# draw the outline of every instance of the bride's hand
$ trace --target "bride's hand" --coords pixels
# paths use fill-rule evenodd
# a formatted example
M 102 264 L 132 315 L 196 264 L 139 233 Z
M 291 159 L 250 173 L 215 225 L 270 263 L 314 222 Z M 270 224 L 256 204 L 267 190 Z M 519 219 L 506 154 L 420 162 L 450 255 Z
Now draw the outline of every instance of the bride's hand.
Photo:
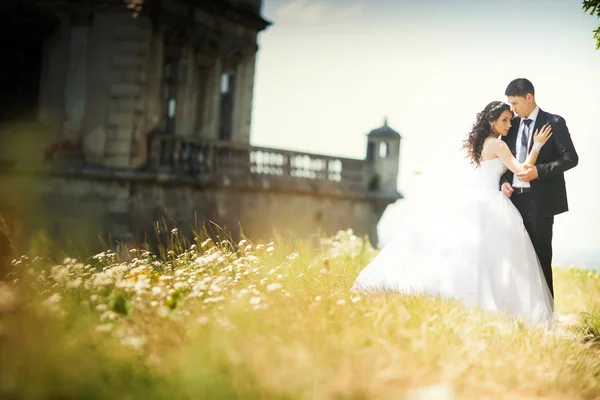
M 551 128 L 552 130 L 551 125 L 547 124 L 542 127 L 541 131 L 537 130 L 535 131 L 534 136 L 534 142 L 545 144 L 552 135 Z

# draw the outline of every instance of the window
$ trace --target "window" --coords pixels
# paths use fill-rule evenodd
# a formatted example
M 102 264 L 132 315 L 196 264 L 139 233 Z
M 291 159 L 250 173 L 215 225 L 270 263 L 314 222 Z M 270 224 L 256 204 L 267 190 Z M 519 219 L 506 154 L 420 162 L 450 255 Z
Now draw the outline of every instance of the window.
M 181 47 L 167 46 L 165 50 L 165 56 L 163 64 L 163 110 L 164 130 L 168 133 L 175 133 L 176 126 L 177 104 L 178 87 L 180 83 L 181 55 Z
M 389 146 L 387 142 L 381 142 L 379 146 L 379 157 L 382 158 L 387 158 L 389 155 Z
M 220 110 L 219 133 L 219 140 L 231 140 L 233 136 L 234 99 L 235 91 L 235 75 L 232 71 L 228 71 L 221 74 L 220 83 Z
M 220 93 L 222 94 L 229 93 L 230 89 L 230 74 L 228 73 L 223 73 L 221 74 L 220 87 Z

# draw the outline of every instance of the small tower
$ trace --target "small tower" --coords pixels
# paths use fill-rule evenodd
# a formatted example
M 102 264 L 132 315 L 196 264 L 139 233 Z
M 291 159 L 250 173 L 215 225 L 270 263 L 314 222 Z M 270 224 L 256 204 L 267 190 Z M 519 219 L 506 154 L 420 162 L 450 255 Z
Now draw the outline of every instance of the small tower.
M 399 165 L 399 156 L 401 136 L 398 132 L 388 126 L 387 118 L 386 116 L 382 127 L 372 130 L 367 136 L 367 150 L 365 168 L 368 191 L 376 191 L 385 194 L 400 196 L 397 189 L 397 184 Z

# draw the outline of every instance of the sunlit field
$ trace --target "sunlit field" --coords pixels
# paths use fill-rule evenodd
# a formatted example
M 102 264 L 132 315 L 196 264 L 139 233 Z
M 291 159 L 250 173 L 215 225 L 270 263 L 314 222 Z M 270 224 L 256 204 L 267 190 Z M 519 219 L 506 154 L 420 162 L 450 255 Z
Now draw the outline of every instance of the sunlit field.
M 170 243 L 161 257 L 144 250 L 130 250 L 126 259 L 108 251 L 86 260 L 66 259 L 59 266 L 41 258 L 15 260 L 11 276 L 0 285 L 0 397 L 6 399 L 309 399 L 594 398 L 600 397 L 600 352 L 596 348 L 596 337 L 600 335 L 600 280 L 598 274 L 576 269 L 555 269 L 557 308 L 560 316 L 569 317 L 574 326 L 563 323 L 549 332 L 503 316 L 466 308 L 457 302 L 421 296 L 387 295 L 365 296 L 350 292 L 354 278 L 377 252 L 364 240 L 346 231 L 322 240 L 319 246 L 303 241 L 284 241 L 266 244 L 220 242 L 197 239 L 193 246 L 183 246 L 176 230 L 172 232 Z

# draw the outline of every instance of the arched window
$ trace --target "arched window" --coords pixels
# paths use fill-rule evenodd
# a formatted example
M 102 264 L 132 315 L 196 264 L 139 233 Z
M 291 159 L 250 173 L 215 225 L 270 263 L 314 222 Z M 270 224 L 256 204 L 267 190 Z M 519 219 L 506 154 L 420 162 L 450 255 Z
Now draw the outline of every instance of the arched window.
M 379 146 L 379 157 L 382 158 L 387 158 L 389 155 L 389 146 L 387 142 L 381 142 Z

